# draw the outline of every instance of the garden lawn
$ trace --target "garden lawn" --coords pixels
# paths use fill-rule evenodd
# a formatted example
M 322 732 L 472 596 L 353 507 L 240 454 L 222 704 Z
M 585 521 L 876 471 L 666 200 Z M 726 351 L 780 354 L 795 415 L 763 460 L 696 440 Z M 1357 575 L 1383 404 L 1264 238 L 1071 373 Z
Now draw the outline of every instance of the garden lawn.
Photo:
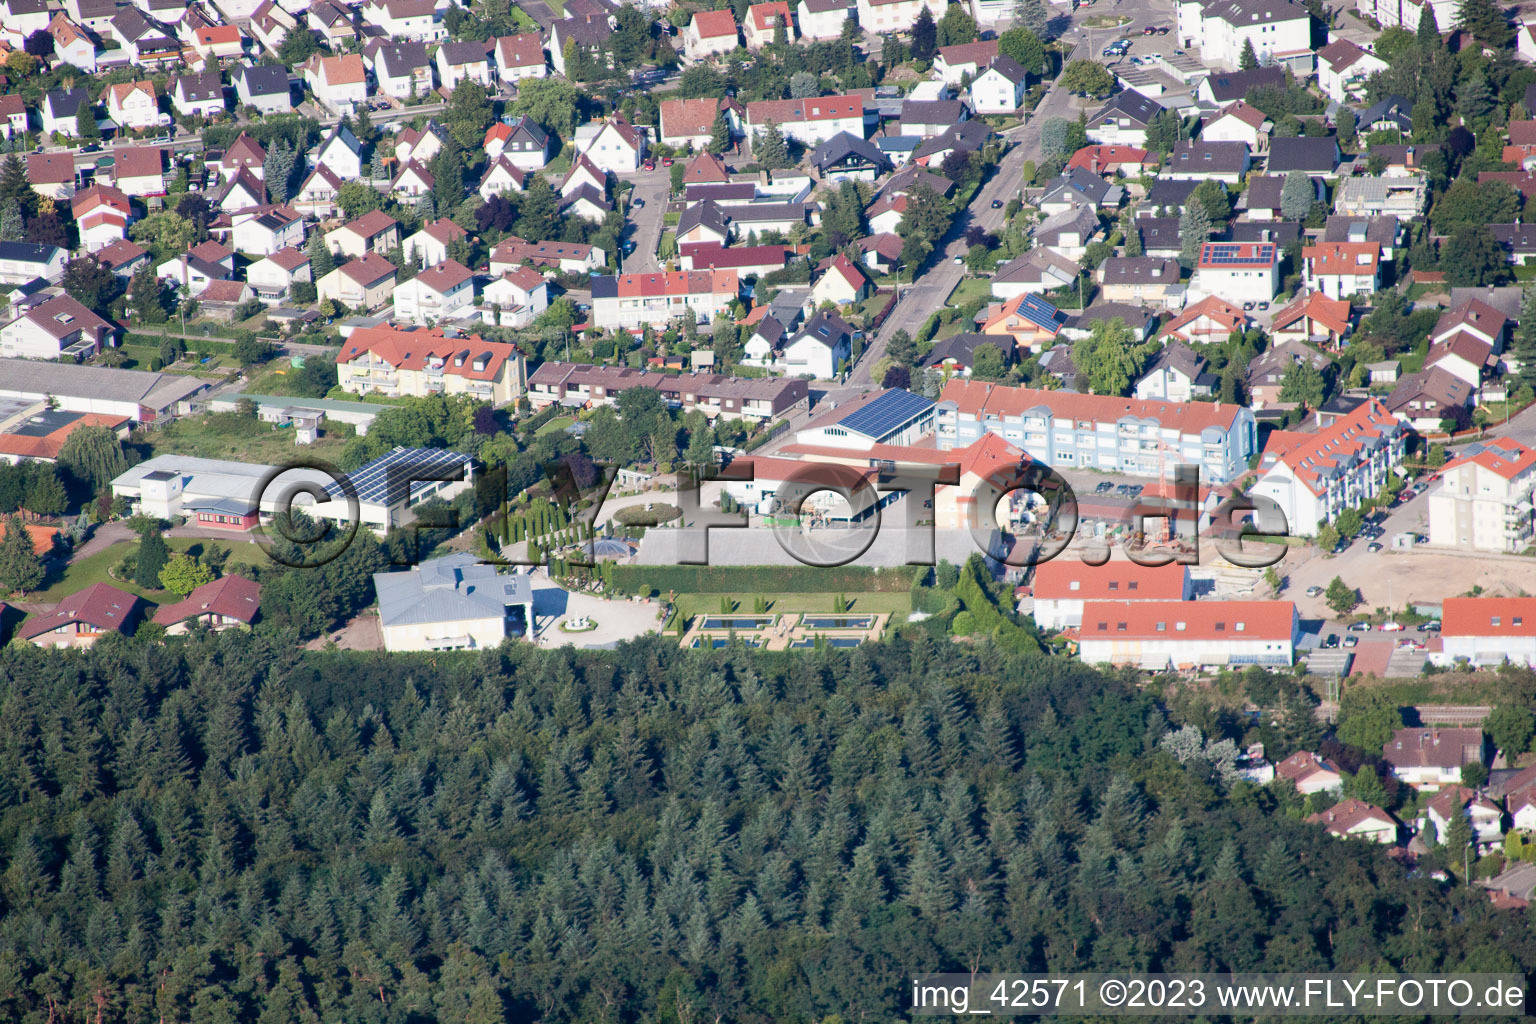
M 564 430 L 577 420 L 574 416 L 556 416 L 539 427 L 535 432 L 535 436 L 550 434 Z
M 720 614 L 722 596 L 728 596 L 736 602 L 736 614 L 752 614 L 759 595 L 768 601 L 768 613 L 791 613 L 806 612 L 833 613 L 836 593 L 757 594 L 743 593 L 729 595 L 688 593 L 678 595 L 676 604 L 684 615 Z M 848 593 L 844 595 L 849 602 L 848 614 L 908 613 L 911 609 L 910 595 L 905 592 L 889 593 Z
M 984 300 L 991 301 L 991 280 L 987 278 L 972 277 L 967 276 L 959 283 L 946 300 L 945 305 L 952 307 L 960 307 L 979 298 Z
M 151 446 L 153 455 L 169 453 L 216 459 L 224 459 L 278 465 L 300 456 L 333 461 L 355 431 L 348 425 L 323 420 L 321 436 L 312 445 L 301 447 L 294 443 L 292 427 L 282 428 L 256 420 L 244 420 L 232 412 L 179 418 L 164 428 L 146 432 L 143 437 Z
M 96 583 L 104 583 L 147 599 L 158 604 L 173 603 L 181 598 L 171 592 L 141 588 L 132 582 L 115 579 L 109 573 L 110 569 L 139 546 L 138 541 L 122 541 L 94 554 L 70 563 L 60 572 L 51 569 L 43 589 L 28 594 L 28 600 L 55 602 Z M 167 544 L 172 552 L 201 552 L 214 542 L 231 552 L 223 570 L 227 574 L 240 572 L 242 567 L 271 564 L 258 543 L 234 537 L 214 540 L 196 537 L 166 537 Z

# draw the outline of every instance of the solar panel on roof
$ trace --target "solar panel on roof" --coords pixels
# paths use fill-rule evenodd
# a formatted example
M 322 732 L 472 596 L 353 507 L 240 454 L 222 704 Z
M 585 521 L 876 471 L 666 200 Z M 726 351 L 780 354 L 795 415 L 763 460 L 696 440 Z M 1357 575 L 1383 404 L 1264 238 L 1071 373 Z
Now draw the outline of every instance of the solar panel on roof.
M 897 389 L 886 392 L 838 422 L 847 429 L 877 438 L 885 436 L 933 406 L 933 402 L 925 397 L 906 391 Z
M 404 497 L 404 489 L 409 482 L 411 500 L 415 499 L 434 482 L 447 476 L 456 467 L 467 466 L 470 458 L 457 452 L 438 449 L 397 448 L 362 467 L 348 476 L 360 502 L 375 504 L 393 505 Z M 346 495 L 340 484 L 331 484 L 326 488 L 332 497 L 339 499 Z

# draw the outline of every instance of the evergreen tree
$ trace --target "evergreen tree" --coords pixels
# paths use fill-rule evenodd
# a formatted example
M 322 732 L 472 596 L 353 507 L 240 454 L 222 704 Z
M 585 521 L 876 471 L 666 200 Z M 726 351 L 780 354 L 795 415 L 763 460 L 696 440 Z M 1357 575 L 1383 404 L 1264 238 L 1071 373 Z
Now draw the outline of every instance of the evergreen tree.
M 1204 243 L 1209 240 L 1211 229 L 1211 218 L 1204 205 L 1197 201 L 1190 201 L 1186 205 L 1180 219 L 1181 254 L 1180 259 L 1185 266 L 1192 267 L 1198 260 L 1199 254 Z
M 95 142 L 101 139 L 102 135 L 94 113 L 94 109 L 88 98 L 82 100 L 76 114 L 76 121 L 77 125 L 76 136 L 84 142 Z
M 1281 214 L 1286 220 L 1301 220 L 1306 217 L 1316 196 L 1314 185 L 1304 170 L 1294 169 L 1286 174 L 1282 187 L 1280 200 Z
M 22 505 L 25 510 L 39 517 L 48 518 L 59 516 L 65 511 L 68 505 L 67 493 L 54 466 L 42 464 L 31 475 L 28 483 Z
M 0 240 L 9 241 L 22 241 L 25 236 L 25 223 L 20 203 L 15 198 L 7 198 L 0 210 Z
M 321 279 L 333 271 L 336 266 L 335 261 L 326 243 L 322 232 L 316 231 L 311 236 L 306 250 L 310 259 L 312 280 L 318 283 Z
M 937 27 L 930 10 L 925 4 L 920 10 L 912 29 L 911 55 L 913 60 L 930 61 L 934 57 L 937 45 Z
M 4 534 L 0 539 L 0 585 L 13 592 L 23 593 L 35 589 L 44 579 L 44 567 L 42 559 L 36 553 L 32 539 L 16 516 L 6 519 Z
M 1170 109 L 1162 109 L 1151 119 L 1146 132 L 1146 142 L 1148 150 L 1164 155 L 1172 151 L 1180 140 L 1182 132 L 1181 120 L 1176 112 Z
M 723 110 L 717 113 L 712 126 L 710 140 L 708 144 L 708 151 L 719 156 L 731 147 L 732 137 L 729 123 Z
M 275 203 L 286 203 L 290 197 L 291 181 L 296 165 L 296 154 L 294 149 L 279 139 L 267 149 L 264 165 L 264 182 Z
M 1015 0 L 1013 8 L 1013 26 L 1026 29 L 1042 40 L 1048 38 L 1050 15 L 1045 0 Z
M 1519 324 L 1515 333 L 1513 349 L 1519 364 L 1518 377 L 1524 387 L 1536 388 L 1536 282 L 1527 284 L 1523 292 Z
M 767 120 L 754 145 L 754 154 L 759 165 L 770 170 L 787 168 L 792 165 L 789 154 L 787 144 L 779 127 L 771 120 Z
M 1260 65 L 1252 44 L 1251 38 L 1245 37 L 1239 59 L 1239 69 L 1245 71 L 1256 69 Z
M 135 318 L 141 322 L 153 325 L 165 323 L 169 318 L 165 303 L 164 289 L 151 260 L 135 271 L 130 281 L 128 291 L 128 302 Z
M 1135 225 L 1135 217 L 1127 218 L 1127 224 L 1124 233 L 1124 252 L 1127 257 L 1139 257 L 1143 255 L 1144 249 L 1139 229 Z
M 1437 51 L 1443 44 L 1432 5 L 1426 4 L 1422 7 L 1417 27 L 1417 41 L 1422 51 L 1427 53 Z
M 167 563 L 169 558 L 168 548 L 162 535 L 157 527 L 151 527 L 143 535 L 138 549 L 134 579 L 138 585 L 147 589 L 161 589 L 160 573 Z
M 21 205 L 24 215 L 30 216 L 37 208 L 38 193 L 32 188 L 27 169 L 27 165 L 20 155 L 11 152 L 0 166 L 0 202 L 14 199 Z

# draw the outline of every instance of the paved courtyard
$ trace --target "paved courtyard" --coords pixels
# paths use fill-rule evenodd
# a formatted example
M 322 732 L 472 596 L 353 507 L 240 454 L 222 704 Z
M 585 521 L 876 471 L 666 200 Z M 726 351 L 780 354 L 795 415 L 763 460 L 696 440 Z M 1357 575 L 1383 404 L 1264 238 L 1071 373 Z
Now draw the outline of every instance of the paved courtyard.
M 574 646 L 584 648 L 610 648 L 621 641 L 634 639 L 659 629 L 663 604 L 657 600 L 610 600 L 589 594 L 567 591 L 550 580 L 545 570 L 539 568 L 534 575 L 534 612 L 537 625 L 537 643 L 544 647 Z M 596 623 L 596 628 L 588 632 L 566 633 L 558 625 L 567 619 L 585 616 Z

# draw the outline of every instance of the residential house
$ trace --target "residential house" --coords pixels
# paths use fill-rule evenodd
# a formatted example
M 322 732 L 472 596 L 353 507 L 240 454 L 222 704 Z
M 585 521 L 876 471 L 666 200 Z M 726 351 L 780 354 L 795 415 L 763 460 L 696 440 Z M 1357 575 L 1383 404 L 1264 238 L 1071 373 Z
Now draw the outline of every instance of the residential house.
M 374 76 L 380 93 L 401 100 L 428 96 L 433 90 L 433 65 L 422 42 L 375 39 L 368 42 L 363 51 L 364 59 Z
M 1364 96 L 1367 82 L 1372 75 L 1388 69 L 1387 63 L 1351 40 L 1339 38 L 1317 51 L 1317 75 L 1319 87 L 1326 96 L 1340 104 L 1357 102 Z
M 115 332 L 114 326 L 93 313 L 70 295 L 62 294 L 30 307 L 26 312 L 0 329 L 0 357 L 13 358 L 63 360 L 80 360 L 89 358 L 113 343 Z
M 424 225 L 420 231 L 405 238 L 402 244 L 402 253 L 407 260 L 419 257 L 422 267 L 433 267 L 449 259 L 448 247 L 453 243 L 468 238 L 468 232 L 448 218 L 444 217 Z
M 561 217 L 572 216 L 596 224 L 602 223 L 614 208 L 603 193 L 589 185 L 584 186 L 562 197 L 558 205 L 558 212 Z
M 361 9 L 364 19 L 381 29 L 385 37 L 393 41 L 415 41 L 427 43 L 438 42 L 447 38 L 448 33 L 442 17 L 443 11 L 433 0 L 366 0 Z
M 28 131 L 28 109 L 24 100 L 20 95 L 10 94 L 5 96 L 0 96 L 0 138 L 10 139 Z
M 996 299 L 1008 300 L 1023 294 L 1041 294 L 1074 285 L 1082 269 L 1077 263 L 1050 249 L 1037 247 L 999 267 L 991 280 L 991 293 Z
M 1363 134 L 1381 131 L 1397 131 L 1406 134 L 1412 131 L 1413 124 L 1412 119 L 1413 101 L 1399 95 L 1388 95 L 1363 111 L 1357 117 L 1357 131 Z
M 1236 303 L 1267 303 L 1273 300 L 1279 288 L 1278 257 L 1277 246 L 1271 243 L 1206 242 L 1202 246 L 1195 267 L 1192 290 L 1203 296 L 1212 296 Z
M 27 154 L 27 178 L 39 195 L 55 200 L 69 199 L 75 193 L 76 171 L 73 152 L 32 154 Z
M 388 302 L 395 287 L 397 268 L 377 252 L 370 251 L 365 255 L 351 260 L 321 278 L 317 284 L 318 299 L 330 299 L 351 308 L 366 310 L 376 308 Z
M 729 225 L 718 203 L 707 200 L 688 207 L 680 214 L 675 229 L 675 237 L 679 246 L 685 250 L 701 245 L 724 246 L 729 241 L 731 234 Z
M 1095 274 L 1103 298 L 1110 301 L 1177 308 L 1182 306 L 1184 289 L 1180 284 L 1181 271 L 1177 261 L 1163 258 L 1143 256 L 1139 257 L 1110 257 L 1101 263 Z
M 71 65 L 88 74 L 95 74 L 97 70 L 96 47 L 94 42 L 81 27 L 60 10 L 48 23 L 47 30 L 53 41 L 54 56 L 59 62 Z
M 1142 174 L 1149 152 L 1135 147 L 1091 144 L 1080 149 L 1067 161 L 1065 171 L 1069 173 L 1081 169 L 1098 176 L 1138 177 Z
M 355 329 L 347 338 L 337 359 L 339 384 L 344 390 L 361 395 L 378 394 L 390 397 L 423 397 L 435 394 L 465 394 L 500 407 L 516 401 L 528 388 L 524 353 L 511 344 L 484 341 L 478 335 L 450 336 L 440 328 L 405 330 L 384 326 Z
M 1173 669 L 1251 665 L 1290 667 L 1301 632 L 1295 605 L 1287 601 L 1084 601 L 1077 656 L 1084 664 L 1128 666 L 1146 671 L 1165 671 Z
M 493 83 L 487 44 L 474 41 L 445 41 L 438 47 L 436 59 L 439 81 L 442 88 L 450 92 L 465 80 L 475 81 L 488 88 Z
M 51 612 L 35 614 L 18 627 L 17 636 L 40 648 L 83 649 L 93 646 L 100 637 L 112 633 L 128 636 L 140 618 L 142 607 L 140 600 L 135 596 L 103 583 L 96 583 L 64 598 Z
M 737 299 L 739 292 L 738 276 L 734 270 L 715 271 L 687 271 L 591 277 L 592 323 L 600 329 L 610 330 L 622 327 L 632 330 L 645 326 L 664 328 L 680 317 L 692 316 L 699 323 L 707 323 Z
M 243 131 L 223 153 L 216 163 L 221 174 L 226 178 L 232 178 L 241 171 L 246 171 L 259 181 L 264 181 L 266 152 L 264 148 L 254 139 Z
M 585 52 L 591 58 L 599 60 L 605 59 L 604 49 L 614 30 L 614 18 L 607 14 L 589 17 L 568 17 L 554 22 L 548 29 L 548 50 L 552 67 L 556 73 L 566 76 L 565 50 L 569 46 Z
M 490 258 L 490 271 L 493 276 L 499 276 L 526 262 L 538 267 L 544 267 L 572 274 L 592 273 L 606 266 L 607 254 L 603 249 L 586 244 L 548 241 L 530 243 L 509 238 L 493 248 Z
M 166 194 L 165 178 L 165 149 L 158 146 L 142 146 L 138 147 L 119 147 L 115 152 L 116 163 L 113 168 L 114 185 L 128 195 L 140 197 L 159 196 Z
M 1387 176 L 1356 175 L 1342 179 L 1335 193 L 1334 209 L 1336 213 L 1354 216 L 1376 216 L 1391 215 L 1405 221 L 1415 219 L 1424 212 L 1428 187 L 1423 178 L 1417 175 Z
M 1332 523 L 1345 509 L 1356 509 L 1382 491 L 1389 476 L 1404 458 L 1407 431 L 1381 402 L 1373 399 L 1314 433 L 1279 429 L 1270 433 L 1258 466 L 1260 477 L 1250 492 L 1271 499 L 1285 517 L 1285 523 L 1262 523 L 1269 532 L 1277 532 L 1282 526 L 1292 536 L 1315 536 L 1322 523 Z
M 131 278 L 138 269 L 149 262 L 149 254 L 147 250 L 130 241 L 123 239 L 108 244 L 94 254 L 102 267 L 125 279 Z
M 1065 315 L 1049 302 L 1035 294 L 1023 293 L 987 310 L 980 327 L 985 335 L 1008 335 L 1017 347 L 1033 351 L 1049 346 L 1060 332 L 1066 319 Z
M 783 344 L 782 356 L 771 369 L 788 376 L 807 377 L 822 380 L 833 379 L 851 357 L 852 328 L 836 314 L 821 312 L 812 317 L 797 331 L 793 332 Z
M 119 44 L 131 64 L 143 67 L 179 61 L 182 49 L 170 30 L 158 20 L 151 19 L 136 7 L 120 6 L 110 22 L 109 33 Z M 183 4 L 156 12 L 160 16 L 187 9 Z
M 1278 66 L 1271 66 L 1231 72 L 1214 69 L 1201 82 L 1196 91 L 1196 98 L 1215 105 L 1223 106 L 1246 97 L 1251 89 L 1285 87 L 1284 70 Z
M 814 40 L 837 39 L 841 34 L 845 23 L 854 12 L 853 0 L 800 0 L 797 4 L 797 21 L 802 38 Z
M 867 32 L 878 36 L 893 33 L 909 33 L 916 22 L 921 9 L 926 6 L 935 22 L 943 17 L 947 3 L 943 0 L 857 0 L 856 7 L 859 24 Z
M 1182 240 L 1180 236 L 1178 217 L 1158 217 L 1136 216 L 1132 222 L 1132 229 L 1139 233 L 1143 255 L 1178 259 L 1182 254 Z
M 548 305 L 548 292 L 546 279 L 531 267 L 519 266 L 494 279 L 481 290 L 481 312 L 489 324 L 521 328 L 531 324 Z
M 137 81 L 109 85 L 104 94 L 107 116 L 120 126 L 132 130 L 143 130 L 156 127 L 160 122 L 160 114 L 153 84 L 148 81 Z
M 717 54 L 726 53 L 737 48 L 738 44 L 737 24 L 734 15 L 730 9 L 722 10 L 696 11 L 683 35 L 685 56 L 691 61 L 700 61 Z
M 542 169 L 550 158 L 551 141 L 547 131 L 526 115 L 509 120 L 497 122 L 490 131 L 496 133 L 494 140 L 488 132 L 486 146 L 490 160 L 495 161 L 504 155 L 514 167 L 527 171 L 536 171 Z
M 1461 786 L 1463 767 L 1473 763 L 1486 764 L 1487 743 L 1481 728 L 1409 727 L 1398 729 L 1383 747 L 1383 758 L 1398 778 L 1422 792 L 1434 793 L 1446 786 Z
M 210 281 L 198 296 L 198 304 L 200 313 L 205 316 L 222 321 L 229 322 L 233 320 L 238 309 L 256 295 L 247 282 L 230 280 Z
M 260 585 L 236 574 L 230 574 L 196 587 L 182 601 L 163 605 L 156 610 L 152 620 L 164 627 L 167 635 L 183 635 L 199 625 L 216 632 L 232 628 L 249 628 L 260 615 Z
M 71 200 L 71 211 L 77 226 L 81 248 L 90 253 L 126 236 L 128 226 L 134 218 L 130 199 L 124 192 L 109 185 L 95 184 L 75 194 Z M 66 155 L 66 159 L 72 163 L 72 157 Z
M 644 132 L 636 128 L 620 115 L 598 123 L 590 133 L 583 135 L 583 129 L 578 129 L 576 143 L 577 151 L 588 159 L 599 170 L 617 175 L 632 174 L 638 171 L 647 154 L 647 140 Z
M 1112 212 L 1120 206 L 1125 196 L 1124 188 L 1105 179 L 1100 173 L 1083 166 L 1070 167 L 1061 175 L 1047 182 L 1042 193 L 1035 204 L 1042 214 L 1047 217 L 1087 205 L 1096 212 L 1103 211 Z
M 473 308 L 475 300 L 473 272 L 456 261 L 449 259 L 421 271 L 409 280 L 394 289 L 395 319 L 423 324 L 429 324 L 457 319 L 468 315 Z
M 920 101 L 908 99 L 902 102 L 900 109 L 900 123 L 903 134 L 928 137 L 940 134 L 968 117 L 968 111 L 961 100 L 940 100 Z
M 1439 482 L 1429 493 L 1429 541 L 1434 546 L 1469 551 L 1482 551 L 1517 554 L 1531 545 L 1536 536 L 1533 532 L 1532 499 L 1536 481 L 1536 449 L 1507 438 L 1496 437 L 1472 443 L 1439 471 Z
M 756 51 L 774 42 L 776 38 L 781 38 L 786 42 L 794 43 L 796 36 L 794 16 L 787 0 L 768 0 L 748 6 L 742 29 L 747 50 Z
M 272 0 L 262 0 L 253 13 L 249 23 L 249 30 L 252 36 L 268 52 L 276 54 L 290 33 L 298 30 L 298 20 L 291 14 Z
M 273 253 L 247 267 L 246 280 L 251 286 L 257 299 L 268 305 L 279 304 L 291 300 L 293 295 L 293 285 L 301 283 L 313 283 L 311 261 L 307 252 L 298 248 L 286 248 Z
M 1319 292 L 1332 299 L 1342 300 L 1350 296 L 1375 294 L 1380 284 L 1380 248 L 1375 242 L 1336 242 L 1303 248 L 1303 285 L 1309 290 Z
M 821 143 L 811 155 L 810 162 L 825 182 L 837 183 L 846 180 L 873 182 L 892 169 L 891 161 L 879 147 L 858 136 L 843 131 Z
M 933 75 L 949 87 L 958 88 L 966 78 L 974 79 L 999 56 L 999 43 L 995 38 L 967 43 L 939 47 L 933 59 L 932 66 Z
M 821 262 L 816 268 L 817 276 L 811 291 L 811 299 L 818 306 L 827 301 L 841 306 L 859 303 L 873 293 L 874 289 L 868 277 L 860 267 L 840 253 Z
M 509 156 L 503 154 L 491 160 L 477 188 L 477 192 L 488 202 L 493 195 L 501 195 L 511 192 L 523 192 L 532 176 L 530 172 L 515 165 Z
M 98 34 L 107 32 L 118 9 L 116 0 L 64 0 L 63 9 L 73 22 Z
M 1474 668 L 1498 666 L 1507 663 L 1525 667 L 1536 666 L 1536 599 L 1525 597 L 1445 597 L 1442 603 L 1441 651 L 1430 654 L 1431 660 L 1443 667 L 1451 667 L 1461 663 Z M 1520 787 L 1528 791 L 1528 779 L 1519 779 L 1527 785 Z
M 1210 398 L 1219 382 L 1218 378 L 1207 370 L 1207 361 L 1181 342 L 1173 341 L 1155 354 L 1133 386 L 1133 396 L 1144 401 L 1162 400 L 1183 403 L 1198 398 Z
M 1311 16 L 1305 7 L 1290 0 L 1218 0 L 1202 3 L 1197 0 L 1180 0 L 1176 5 L 1176 29 L 1179 45 L 1186 49 L 1194 48 L 1200 51 L 1202 64 L 1238 68 L 1246 46 L 1264 63 L 1287 64 L 1291 59 L 1304 58 L 1304 71 L 1312 71 Z M 1201 96 L 1210 95 L 1203 84 Z M 1279 68 L 1260 68 L 1275 71 Z
M 1302 796 L 1323 792 L 1341 792 L 1343 777 L 1339 768 L 1329 760 L 1309 751 L 1299 751 L 1275 765 L 1276 777 L 1290 782 Z
M 1164 108 L 1154 100 L 1132 89 L 1128 89 L 1114 95 L 1095 113 L 1088 118 L 1086 129 L 1088 140 L 1097 143 L 1144 147 L 1146 143 L 1146 129 L 1156 115 L 1163 112 Z
M 1015 113 L 1022 104 L 1027 90 L 1027 71 L 1012 58 L 1006 55 L 1000 55 L 992 59 L 988 67 L 973 79 L 967 91 L 972 109 L 979 115 Z
M 795 140 L 806 146 L 814 146 L 842 131 L 864 137 L 864 102 L 860 95 L 846 95 L 783 100 L 766 100 L 749 103 L 747 107 L 747 134 L 754 139 L 770 121 L 778 126 L 785 138 Z
M 947 377 L 954 376 L 970 377 L 975 364 L 977 350 L 983 346 L 992 346 L 1001 357 L 1003 367 L 1014 362 L 1016 353 L 1011 336 L 1001 334 L 989 335 L 973 332 L 962 332 L 936 342 L 918 364 L 920 368 L 936 368 Z
M 281 67 L 260 65 L 255 66 L 242 64 L 235 67 L 231 73 L 238 108 L 253 108 L 262 114 L 276 114 L 289 112 L 293 109 L 286 69 Z
M 290 205 L 299 212 L 317 219 L 328 219 L 336 215 L 337 209 L 335 200 L 343 181 L 335 172 L 323 165 L 317 165 L 290 200 Z
M 0 285 L 27 284 L 39 279 L 51 283 L 56 283 L 62 278 L 65 264 L 69 256 L 68 251 L 57 246 L 17 241 L 0 241 Z
M 329 111 L 339 116 L 350 116 L 367 101 L 368 91 L 366 73 L 361 56 L 355 53 L 329 57 L 315 55 L 298 67 L 305 82 L 317 101 Z
M 1200 132 L 1201 139 L 1214 142 L 1241 142 L 1253 152 L 1261 152 L 1266 149 L 1273 126 L 1261 110 L 1240 99 L 1223 108 L 1205 123 Z
M 434 184 L 434 177 L 423 164 L 418 161 L 412 160 L 404 163 L 390 185 L 390 193 L 399 198 L 413 201 L 432 191 Z
M 1326 831 L 1338 838 L 1362 838 L 1385 845 L 1396 845 L 1400 825 L 1393 816 L 1380 808 L 1354 798 L 1349 798 L 1333 805 L 1326 810 L 1314 813 L 1306 818 L 1307 823 L 1322 825 Z
M 495 39 L 493 51 L 498 77 L 503 83 L 512 84 L 527 78 L 542 78 L 549 74 L 541 36 L 536 31 L 499 37 Z
M 1068 260 L 1077 261 L 1082 259 L 1088 246 L 1102 233 L 1102 226 L 1093 206 L 1081 205 L 1047 217 L 1035 225 L 1032 234 L 1036 246 L 1050 249 Z
M 305 225 L 302 216 L 290 207 L 281 204 L 256 208 L 260 211 L 243 216 L 234 223 L 231 238 L 236 251 L 250 255 L 268 255 L 287 248 L 302 247 L 305 239 Z
M 244 54 L 246 41 L 238 25 L 212 22 L 201 16 L 194 17 L 191 12 L 179 25 L 180 36 L 187 40 L 193 51 L 204 66 L 215 66 L 222 61 L 240 59 Z
M 1277 344 L 1294 341 L 1311 343 L 1332 350 L 1337 350 L 1352 329 L 1352 310 L 1349 302 L 1330 298 L 1320 292 L 1308 291 L 1276 313 L 1272 321 L 1271 336 Z
M 733 238 L 757 244 L 758 236 L 772 232 L 786 235 L 807 223 L 808 207 L 802 203 L 754 203 L 742 205 L 722 206 L 722 210 L 729 221 Z
M 337 124 L 321 143 L 314 154 L 315 166 L 326 166 L 344 181 L 356 180 L 362 176 L 363 164 L 361 143 L 351 129 L 343 124 Z
M 732 98 L 664 99 L 659 106 L 659 139 L 665 145 L 702 151 L 710 142 L 717 116 L 724 115 L 733 138 L 741 133 L 740 107 Z
M 493 650 L 515 634 L 513 610 L 521 610 L 523 636 L 532 640 L 535 628 L 532 575 L 498 573 L 495 566 L 480 561 L 473 553 L 465 552 L 427 561 L 407 571 L 382 573 L 374 575 L 384 647 L 387 651 Z
M 379 210 L 374 210 L 325 235 L 326 244 L 333 253 L 356 257 L 360 257 L 369 252 L 381 254 L 386 253 L 398 246 L 401 240 L 398 221 Z
M 1331 136 L 1314 137 L 1275 138 L 1270 141 L 1267 160 L 1267 172 L 1272 175 L 1283 175 L 1298 169 L 1312 176 L 1333 177 L 1337 172 L 1341 156 L 1336 137 Z
M 1452 822 L 1459 816 L 1468 822 L 1471 830 L 1474 845 L 1479 853 L 1486 853 L 1503 839 L 1503 809 L 1491 800 L 1464 786 L 1455 785 L 1441 788 L 1424 803 L 1424 813 L 1420 820 L 1422 832 L 1427 833 L 1432 827 L 1434 836 L 1445 838 Z
M 214 117 L 222 114 L 226 111 L 223 82 L 218 71 L 212 70 L 199 73 L 191 73 L 174 76 L 170 82 L 169 93 L 174 111 L 183 116 Z
M 1247 145 L 1237 142 L 1213 142 L 1201 140 L 1184 140 L 1174 147 L 1160 173 L 1160 177 L 1176 180 L 1203 181 L 1213 178 L 1235 187 L 1247 172 L 1251 163 Z M 1271 141 L 1271 152 L 1276 143 Z
M 1259 409 L 1274 405 L 1281 401 L 1280 394 L 1286 377 L 1296 365 L 1306 364 L 1319 373 L 1326 371 L 1331 364 L 1329 358 L 1301 341 L 1293 340 L 1281 342 L 1277 340 L 1268 350 L 1250 360 L 1246 369 L 1246 383 L 1252 408 Z
M 1459 429 L 1469 421 L 1469 411 L 1474 399 L 1474 387 L 1438 365 L 1402 376 L 1385 402 L 1387 408 L 1406 425 L 1422 432 L 1439 432 L 1447 421 Z

